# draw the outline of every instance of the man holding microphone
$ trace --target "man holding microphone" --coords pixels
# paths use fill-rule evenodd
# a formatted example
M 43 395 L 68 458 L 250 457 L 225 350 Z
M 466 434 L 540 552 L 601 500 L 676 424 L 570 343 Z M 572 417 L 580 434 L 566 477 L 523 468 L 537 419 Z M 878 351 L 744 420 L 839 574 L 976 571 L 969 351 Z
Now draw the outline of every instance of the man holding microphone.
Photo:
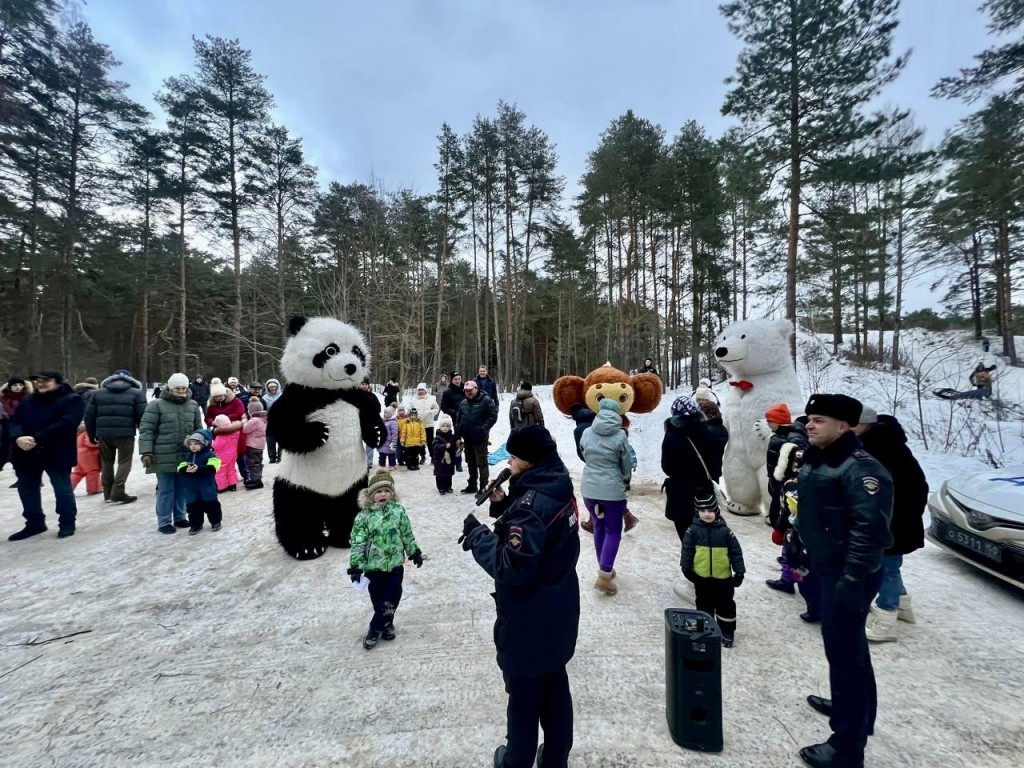
M 510 480 L 508 494 L 496 486 L 491 493 L 491 517 L 497 517 L 493 532 L 471 513 L 465 518 L 462 545 L 495 581 L 496 621 L 494 633 L 498 664 L 503 673 L 507 698 L 507 745 L 499 745 L 494 754 L 494 768 L 526 768 L 534 765 L 535 751 L 539 768 L 565 768 L 572 745 L 573 710 L 565 666 L 575 652 L 580 612 L 579 586 L 575 568 L 579 554 L 578 518 L 572 482 L 547 429 L 535 425 L 514 432 L 508 439 Z M 544 729 L 545 743 L 537 750 L 537 723 Z

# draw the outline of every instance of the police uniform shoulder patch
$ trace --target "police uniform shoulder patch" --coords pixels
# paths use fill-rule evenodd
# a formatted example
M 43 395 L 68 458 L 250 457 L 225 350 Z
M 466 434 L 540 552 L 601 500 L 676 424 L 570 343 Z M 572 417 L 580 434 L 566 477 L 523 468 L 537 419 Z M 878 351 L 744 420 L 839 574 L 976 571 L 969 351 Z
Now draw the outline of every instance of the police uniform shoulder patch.
M 858 460 L 862 460 L 869 459 L 873 458 L 869 452 L 862 448 L 857 448 L 852 451 L 852 456 Z
M 534 489 L 530 489 L 523 494 L 519 503 L 521 507 L 526 508 L 532 508 L 536 494 L 536 492 Z
M 519 552 L 523 544 L 523 529 L 519 526 L 509 526 L 508 531 L 508 545 Z
M 865 490 L 869 495 L 873 495 L 877 494 L 880 488 L 880 482 L 878 478 L 871 476 L 865 476 L 862 481 Z

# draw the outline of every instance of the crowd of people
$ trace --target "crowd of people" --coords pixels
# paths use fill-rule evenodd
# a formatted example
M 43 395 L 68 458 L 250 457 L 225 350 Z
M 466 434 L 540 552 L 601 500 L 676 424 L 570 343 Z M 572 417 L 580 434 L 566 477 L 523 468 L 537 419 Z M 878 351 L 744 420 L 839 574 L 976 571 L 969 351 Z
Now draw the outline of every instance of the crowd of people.
M 236 491 L 240 481 L 247 490 L 263 489 L 264 450 L 270 463 L 280 462 L 280 452 L 266 430 L 266 414 L 281 394 L 281 383 L 276 379 L 242 388 L 237 377 L 209 380 L 197 375 L 191 382 L 185 374 L 175 373 L 147 399 L 145 386 L 126 369 L 118 369 L 101 381 L 90 377 L 72 387 L 58 371 L 40 371 L 27 379 L 12 376 L 0 391 L 2 414 L 0 437 L 0 471 L 9 463 L 14 466 L 25 525 L 8 539 L 16 542 L 47 531 L 40 488 L 45 474 L 54 492 L 59 539 L 75 535 L 77 516 L 76 488 L 84 479 L 87 497 L 102 494 L 105 503 L 130 504 L 138 500 L 125 489 L 134 462 L 137 442 L 139 460 L 147 474 L 157 475 L 155 506 L 158 532 L 172 534 L 182 527 L 198 534 L 205 516 L 215 531 L 222 526 L 217 494 Z
M 385 442 L 367 448 L 367 473 L 378 458 L 354 524 L 349 576 L 368 590 L 374 613 L 363 642 L 367 650 L 396 637 L 394 618 L 402 593 L 403 562 L 424 563 L 405 508 L 399 501 L 391 471 L 400 465 L 413 472 L 430 463 L 438 493 L 451 494 L 454 475 L 467 471 L 466 494 L 490 493 L 493 529 L 469 514 L 463 523 L 463 546 L 495 581 L 498 616 L 495 641 L 509 699 L 508 741 L 495 752 L 495 766 L 531 766 L 537 746 L 537 726 L 544 728 L 543 765 L 564 766 L 572 744 L 572 701 L 565 669 L 575 650 L 580 600 L 577 567 L 581 523 L 572 482 L 529 382 L 521 382 L 509 407 L 509 488 L 489 487 L 488 443 L 499 416 L 497 384 L 482 365 L 476 378 L 464 382 L 458 370 L 445 377 L 439 400 L 422 381 L 406 401 L 394 379 L 384 387 Z M 830 668 L 831 698 L 808 696 L 809 706 L 831 717 L 832 737 L 800 751 L 806 763 L 823 768 L 860 766 L 877 705 L 868 643 L 897 640 L 897 620 L 915 621 L 901 573 L 904 556 L 922 546 L 927 483 L 898 422 L 842 394 L 812 394 L 797 420 L 783 402 L 771 406 L 754 429 L 765 438 L 770 535 L 779 548 L 779 572 L 764 583 L 782 594 L 802 594 L 806 608 L 798 618 L 820 626 Z M 136 447 L 146 472 L 157 475 L 156 511 L 158 531 L 221 529 L 220 493 L 261 489 L 264 450 L 272 464 L 281 458 L 266 430 L 266 415 L 282 391 L 276 379 L 242 388 L 237 378 L 204 380 L 175 373 L 148 403 L 142 384 L 121 368 L 103 380 L 71 387 L 55 370 L 9 380 L 0 392 L 3 416 L 2 464 L 13 462 L 26 526 L 8 538 L 14 542 L 47 531 L 39 490 L 44 474 L 53 486 L 60 538 L 74 535 L 77 511 L 74 487 L 84 478 L 88 495 L 103 493 L 105 502 L 127 504 L 138 500 L 125 491 Z M 738 614 L 735 591 L 747 576 L 740 541 L 722 517 L 722 461 L 728 437 L 710 381 L 702 381 L 692 394 L 675 398 L 664 426 L 661 458 L 667 515 L 679 537 L 681 575 L 693 585 L 692 602 L 716 620 L 725 647 L 734 645 Z M 593 539 L 597 591 L 616 596 L 616 560 L 623 534 L 629 529 L 627 506 L 634 463 L 619 403 L 605 398 L 594 412 L 582 402 L 573 407 L 576 448 L 584 466 L 580 490 Z

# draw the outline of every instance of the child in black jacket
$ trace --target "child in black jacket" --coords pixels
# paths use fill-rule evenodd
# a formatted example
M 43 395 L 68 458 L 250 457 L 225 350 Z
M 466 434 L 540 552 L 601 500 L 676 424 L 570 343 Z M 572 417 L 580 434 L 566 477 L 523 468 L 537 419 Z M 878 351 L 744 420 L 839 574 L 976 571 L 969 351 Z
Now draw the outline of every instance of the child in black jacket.
M 204 513 L 208 517 L 213 531 L 221 530 L 222 511 L 218 496 L 216 474 L 222 463 L 211 447 L 213 436 L 209 430 L 203 429 L 190 435 L 184 442 L 187 449 L 178 465 L 177 471 L 184 478 L 186 508 L 190 525 L 189 535 L 195 535 L 204 527 Z
M 437 490 L 441 496 L 452 492 L 452 479 L 455 472 L 455 464 L 457 457 L 456 439 L 452 427 L 452 419 L 446 414 L 442 414 L 438 421 L 438 428 L 434 435 L 431 451 L 432 462 Z
M 745 567 L 739 542 L 722 518 L 713 487 L 709 487 L 695 493 L 696 517 L 685 533 L 682 544 L 681 568 L 685 577 L 695 584 L 696 608 L 714 616 L 722 633 L 722 647 L 733 647 L 736 624 L 736 605 L 734 599 L 734 588 L 740 586 L 744 580 Z

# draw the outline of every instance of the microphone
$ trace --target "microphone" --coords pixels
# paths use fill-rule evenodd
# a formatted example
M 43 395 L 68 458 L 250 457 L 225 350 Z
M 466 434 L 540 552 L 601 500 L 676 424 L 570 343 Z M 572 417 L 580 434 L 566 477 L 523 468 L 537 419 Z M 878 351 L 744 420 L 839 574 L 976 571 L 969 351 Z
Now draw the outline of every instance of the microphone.
M 486 486 L 485 486 L 475 498 L 475 505 L 480 506 L 486 501 L 492 492 L 510 478 L 512 474 L 510 468 L 505 468 Z

